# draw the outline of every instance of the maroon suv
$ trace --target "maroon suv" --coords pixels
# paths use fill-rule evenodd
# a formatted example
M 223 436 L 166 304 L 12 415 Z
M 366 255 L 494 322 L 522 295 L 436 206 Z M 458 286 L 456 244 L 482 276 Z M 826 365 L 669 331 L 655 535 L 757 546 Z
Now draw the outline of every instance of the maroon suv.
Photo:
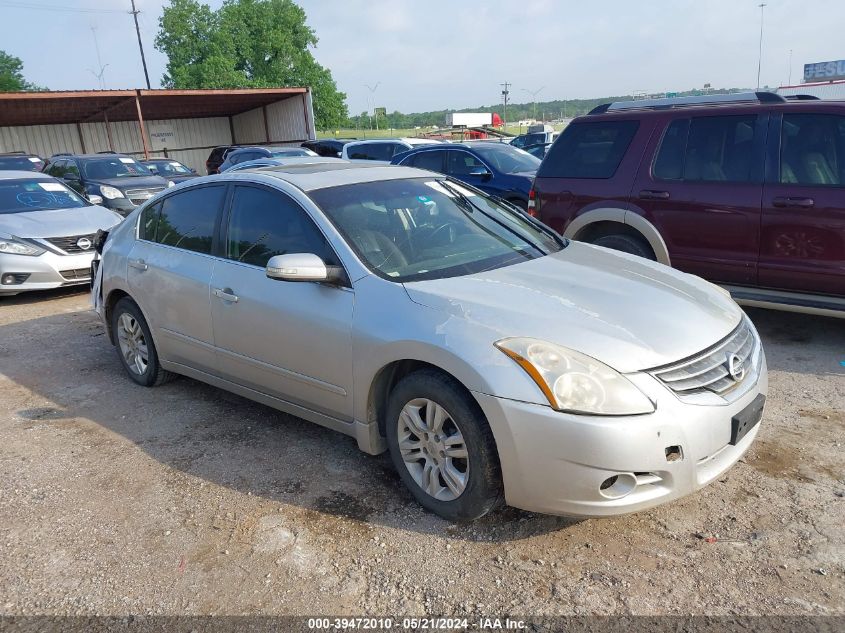
M 529 212 L 571 238 L 643 256 L 700 276 L 727 287 L 739 302 L 845 316 L 845 102 L 821 101 L 806 97 L 788 100 L 771 93 L 738 94 L 606 104 L 572 122 L 549 150 L 536 175 Z

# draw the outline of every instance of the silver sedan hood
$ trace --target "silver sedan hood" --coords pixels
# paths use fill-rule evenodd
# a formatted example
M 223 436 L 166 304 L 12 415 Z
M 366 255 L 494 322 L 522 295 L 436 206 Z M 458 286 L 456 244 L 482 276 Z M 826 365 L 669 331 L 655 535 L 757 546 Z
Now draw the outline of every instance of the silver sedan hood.
M 589 355 L 622 372 L 631 372 L 663 365 L 697 353 L 728 335 L 741 322 L 741 309 L 725 292 L 700 278 L 632 256 L 571 241 L 568 247 L 555 254 L 519 264 L 461 277 L 408 283 L 404 286 L 414 302 L 447 312 L 491 330 L 496 338 L 527 336 L 553 342 Z
M 11 235 L 24 238 L 38 238 L 94 234 L 98 229 L 107 229 L 119 223 L 122 219 L 120 215 L 103 207 L 93 205 L 88 207 L 61 209 L 46 209 L 4 214 L 0 214 L 0 234 Z

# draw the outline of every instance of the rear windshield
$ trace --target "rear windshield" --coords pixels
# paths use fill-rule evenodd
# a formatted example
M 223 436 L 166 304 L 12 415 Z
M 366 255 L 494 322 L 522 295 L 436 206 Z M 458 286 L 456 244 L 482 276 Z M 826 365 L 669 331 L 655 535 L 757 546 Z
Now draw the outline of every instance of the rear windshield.
M 16 155 L 10 156 L 0 156 L 0 170 L 42 171 L 45 163 L 41 158 L 35 157 Z
M 22 179 L 6 180 L 0 179 L 0 214 L 9 214 L 42 210 L 76 208 L 90 206 L 87 201 L 61 183 L 55 180 L 40 179 Z
M 286 148 L 288 149 L 271 150 L 271 157 L 303 157 L 312 156 L 312 152 L 304 148 Z
M 82 161 L 82 170 L 85 178 L 96 179 L 126 178 L 151 176 L 152 174 L 146 167 L 132 158 L 120 156 L 97 159 L 91 159 Z
M 548 151 L 537 176 L 542 177 L 600 179 L 607 179 L 613 177 L 639 126 L 637 121 L 587 121 L 570 124 Z
M 188 174 L 192 173 L 190 169 L 184 165 L 176 161 L 157 161 L 147 164 L 148 169 L 154 173 L 165 176 L 175 176 Z

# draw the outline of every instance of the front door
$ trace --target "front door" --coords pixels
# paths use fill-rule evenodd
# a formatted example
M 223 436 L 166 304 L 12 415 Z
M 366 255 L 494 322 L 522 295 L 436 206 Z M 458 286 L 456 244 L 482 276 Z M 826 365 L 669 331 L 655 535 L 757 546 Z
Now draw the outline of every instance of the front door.
M 213 373 L 216 365 L 211 324 L 209 285 L 216 260 L 212 256 L 215 231 L 226 193 L 226 185 L 193 187 L 170 195 L 157 204 L 145 208 L 140 219 L 139 236 L 128 258 L 128 279 L 132 296 L 139 305 L 151 328 L 159 355 L 164 360 Z
M 800 292 L 845 296 L 845 117 L 817 106 L 820 112 L 785 114 L 773 118 L 769 137 L 775 139 L 769 152 L 769 164 L 773 166 L 768 173 L 763 198 L 762 237 L 760 259 L 760 285 L 769 288 Z
M 666 243 L 673 267 L 718 282 L 742 285 L 754 285 L 757 279 L 766 115 L 749 114 L 734 116 L 706 116 L 673 120 L 662 133 L 654 133 L 645 156 L 655 156 L 653 163 L 643 161 L 631 194 L 631 205 L 642 210 L 642 215 L 655 226 Z
M 225 260 L 218 261 L 211 278 L 213 330 L 220 371 L 223 377 L 241 385 L 340 419 L 352 420 L 352 384 L 351 329 L 354 295 L 350 288 L 310 282 L 288 282 L 266 278 L 266 265 L 271 256 L 293 253 L 314 253 L 330 265 L 341 264 L 317 226 L 301 206 L 281 191 L 256 185 L 237 185 L 234 190 L 224 233 Z

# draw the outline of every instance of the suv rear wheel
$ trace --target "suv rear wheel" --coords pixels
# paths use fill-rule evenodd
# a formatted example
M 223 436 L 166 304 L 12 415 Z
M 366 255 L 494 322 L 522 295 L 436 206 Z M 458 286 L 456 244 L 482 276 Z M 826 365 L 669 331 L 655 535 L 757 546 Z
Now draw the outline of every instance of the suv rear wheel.
M 654 261 L 656 261 L 656 256 L 648 243 L 642 238 L 625 234 L 608 234 L 592 240 L 592 244 L 635 255 Z

